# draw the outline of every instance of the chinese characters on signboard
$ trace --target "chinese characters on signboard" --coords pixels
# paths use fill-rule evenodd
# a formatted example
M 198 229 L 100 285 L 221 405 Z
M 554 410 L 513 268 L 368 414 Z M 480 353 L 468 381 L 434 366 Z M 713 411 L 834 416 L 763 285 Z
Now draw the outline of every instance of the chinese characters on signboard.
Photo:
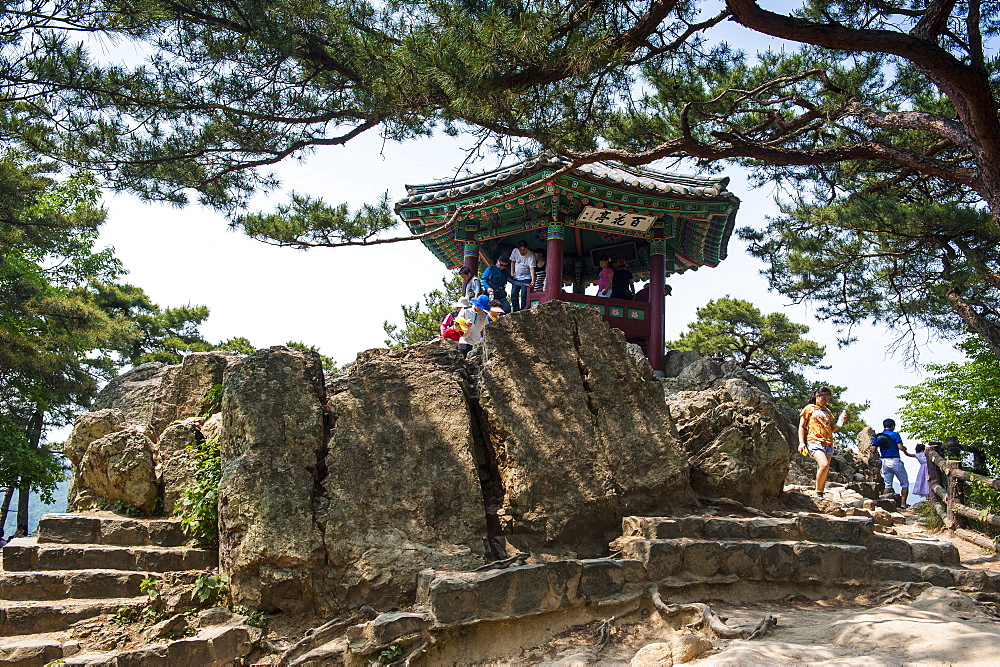
M 655 221 L 657 217 L 622 212 L 618 212 L 607 209 L 587 206 L 579 216 L 578 221 L 611 228 L 638 231 L 648 231 Z

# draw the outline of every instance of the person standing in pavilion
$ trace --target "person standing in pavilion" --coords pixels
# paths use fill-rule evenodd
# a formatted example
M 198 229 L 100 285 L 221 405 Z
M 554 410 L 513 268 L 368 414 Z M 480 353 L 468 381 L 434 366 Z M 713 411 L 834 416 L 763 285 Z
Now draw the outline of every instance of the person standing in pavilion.
M 509 261 L 506 257 L 502 256 L 497 259 L 496 264 L 489 267 L 483 272 L 482 278 L 482 282 L 490 299 L 495 299 L 506 313 L 511 312 L 511 305 L 507 298 L 506 290 L 508 282 L 512 281 L 509 271 Z
M 612 277 L 611 298 L 630 300 L 635 299 L 634 276 L 627 266 L 627 261 L 623 258 L 618 258 L 615 263 Z
M 527 305 L 527 295 L 529 287 L 535 283 L 536 277 L 536 258 L 534 253 L 530 250 L 526 241 L 520 240 L 515 249 L 511 252 L 510 259 L 513 264 L 512 269 L 513 279 L 510 281 L 512 285 L 511 299 L 512 310 L 516 312 L 524 309 Z

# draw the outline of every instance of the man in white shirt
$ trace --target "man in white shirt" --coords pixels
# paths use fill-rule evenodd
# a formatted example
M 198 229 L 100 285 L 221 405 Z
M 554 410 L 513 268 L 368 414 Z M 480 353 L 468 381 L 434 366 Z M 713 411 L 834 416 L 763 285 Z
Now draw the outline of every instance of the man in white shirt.
M 527 294 L 529 285 L 534 284 L 536 277 L 536 259 L 534 253 L 529 249 L 526 241 L 522 240 L 512 252 L 510 258 L 512 265 L 512 287 L 511 304 L 514 312 L 527 308 Z

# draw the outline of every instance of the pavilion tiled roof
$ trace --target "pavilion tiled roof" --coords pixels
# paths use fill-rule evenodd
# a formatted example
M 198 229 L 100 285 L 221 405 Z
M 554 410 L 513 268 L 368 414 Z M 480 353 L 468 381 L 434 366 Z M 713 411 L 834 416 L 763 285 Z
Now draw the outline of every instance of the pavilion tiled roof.
M 617 187 L 646 192 L 652 195 L 690 197 L 705 199 L 738 200 L 726 188 L 729 182 L 729 177 L 699 176 L 657 171 L 649 168 L 638 169 L 610 162 L 594 162 L 577 167 L 572 173 Z M 396 203 L 395 207 L 397 211 L 410 206 L 444 202 L 468 197 L 473 194 L 492 189 L 509 181 L 515 181 L 534 171 L 545 169 L 560 169 L 571 163 L 568 159 L 554 156 L 542 156 L 529 159 L 515 165 L 461 179 L 444 180 L 422 185 L 407 185 L 407 196 Z

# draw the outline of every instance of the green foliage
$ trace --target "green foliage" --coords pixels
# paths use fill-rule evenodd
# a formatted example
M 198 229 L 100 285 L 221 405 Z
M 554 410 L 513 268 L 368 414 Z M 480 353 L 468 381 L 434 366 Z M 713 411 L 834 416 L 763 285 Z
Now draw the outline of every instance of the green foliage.
M 217 383 L 211 387 L 206 393 L 202 401 L 200 415 L 198 416 L 209 417 L 220 410 L 221 406 L 223 392 L 221 383 Z
M 152 578 L 145 578 L 140 583 L 140 592 L 146 595 L 152 600 L 160 600 L 159 581 L 160 580 Z
M 764 314 L 749 302 L 728 297 L 713 300 L 696 311 L 697 318 L 680 337 L 677 341 L 667 343 L 668 348 L 696 351 L 703 356 L 736 363 L 739 367 L 768 382 L 776 399 L 791 399 L 791 405 L 801 405 L 809 395 L 810 387 L 802 371 L 808 369 L 828 370 L 829 366 L 820 365 L 825 354 L 825 347 L 801 337 L 809 331 L 809 326 L 794 323 L 781 313 Z
M 941 530 L 944 526 L 944 521 L 930 503 L 926 501 L 922 501 L 913 505 L 913 509 L 917 513 L 919 517 L 918 521 L 922 527 L 929 531 L 934 532 Z
M 255 353 L 258 348 L 248 339 L 244 337 L 237 337 L 221 342 L 212 348 L 216 350 L 231 351 L 247 355 Z M 322 354 L 317 346 L 309 345 L 303 342 L 291 341 L 287 341 L 284 346 L 299 350 L 316 352 L 319 356 L 325 373 L 336 373 L 338 369 L 337 365 L 333 358 L 327 356 Z
M 770 219 L 764 230 L 743 229 L 738 233 L 750 243 L 749 252 L 769 264 L 765 273 L 772 287 L 796 302 L 809 301 L 815 304 L 817 316 L 846 329 L 867 322 L 912 357 L 926 328 L 943 337 L 974 332 L 1000 353 L 1000 320 L 996 315 L 996 289 L 990 282 L 991 267 L 1000 262 L 1000 232 L 988 211 L 952 202 L 910 201 L 887 197 L 857 197 L 815 206 L 802 201 L 783 207 L 783 215 Z
M 240 230 L 250 237 L 276 245 L 303 249 L 315 246 L 345 245 L 350 243 L 371 241 L 381 232 L 395 227 L 398 222 L 390 207 L 387 192 L 376 205 L 363 205 L 359 211 L 352 215 L 346 204 L 330 205 L 322 200 L 292 192 L 290 205 L 279 205 L 274 213 L 266 214 L 260 213 L 237 215 L 230 226 Z
M 147 596 L 147 600 L 142 606 L 122 606 L 112 618 L 112 622 L 124 627 L 133 624 L 139 624 L 143 626 L 149 626 L 163 620 L 165 614 L 159 607 L 160 598 L 159 581 L 151 578 L 146 578 L 140 582 L 140 591 Z
M 456 274 L 442 279 L 442 289 L 436 289 L 424 295 L 422 304 L 418 302 L 411 306 L 401 305 L 404 323 L 402 327 L 383 321 L 383 328 L 387 336 L 385 344 L 391 347 L 398 347 L 432 339 L 440 335 L 440 324 L 453 308 L 453 304 L 461 294 L 462 278 Z
M 899 412 L 907 431 L 919 442 L 943 441 L 950 436 L 958 437 L 960 442 L 969 443 L 981 442 L 984 454 L 994 477 L 1000 470 L 1000 423 L 994 417 L 997 389 L 1000 385 L 1000 358 L 977 338 L 968 338 L 957 346 L 967 355 L 967 361 L 961 363 L 929 364 L 925 367 L 930 377 L 918 384 L 907 388 L 899 397 L 906 402 Z
M 822 385 L 830 386 L 832 398 L 828 406 L 835 414 L 847 409 L 850 418 L 834 435 L 843 446 L 853 442 L 865 425 L 859 417 L 870 405 L 847 403 L 839 398 L 847 388 L 807 379 L 804 371 L 830 369 L 821 363 L 825 353 L 825 347 L 802 337 L 810 327 L 792 322 L 782 313 L 765 314 L 747 301 L 725 297 L 710 302 L 696 311 L 697 318 L 677 340 L 666 344 L 668 348 L 697 351 L 702 356 L 735 363 L 745 370 L 767 382 L 777 402 L 798 412 L 805 405 L 813 388 Z
M 406 650 L 403 646 L 392 644 L 379 653 L 377 657 L 378 663 L 385 665 L 393 663 L 397 661 L 406 655 Z
M 139 288 L 118 283 L 125 272 L 111 250 L 96 248 L 98 229 L 106 215 L 99 205 L 99 191 L 94 177 L 81 173 L 61 174 L 55 165 L 34 160 L 27 153 L 0 149 L 0 379 L 0 485 L 21 487 L 51 502 L 51 493 L 63 476 L 61 461 L 53 447 L 43 442 L 48 428 L 69 424 L 77 413 L 89 406 L 103 380 L 109 379 L 126 363 L 137 363 L 152 358 L 178 360 L 181 350 L 199 349 L 197 327 L 209 312 L 203 307 L 160 310 Z
M 193 484 L 184 491 L 175 509 L 175 513 L 180 519 L 184 532 L 202 543 L 210 543 L 216 541 L 218 530 L 218 490 L 222 466 L 221 454 L 218 441 L 213 437 L 186 448 L 187 455 L 195 465 Z
M 215 347 L 216 350 L 237 352 L 238 353 L 248 355 L 253 354 L 257 349 L 246 337 L 235 337 L 219 343 Z
M 247 617 L 245 622 L 248 626 L 264 629 L 267 625 L 270 617 L 267 613 L 260 611 L 254 611 L 243 605 L 235 605 L 230 608 L 233 613 Z
M 338 370 L 337 366 L 334 360 L 330 357 L 323 355 L 316 346 L 308 345 L 301 342 L 289 341 L 284 345 L 287 347 L 304 351 L 310 351 L 315 352 L 319 355 L 322 365 L 323 370 L 327 373 L 336 373 Z
M 193 585 L 192 594 L 203 606 L 214 606 L 223 599 L 226 594 L 226 588 L 224 583 L 220 577 L 208 574 L 205 574 L 196 579 Z
M 980 519 L 984 518 L 988 514 L 1000 514 L 1000 492 L 987 485 L 977 481 L 968 481 L 962 483 L 963 502 L 969 506 L 981 510 Z
M 18 424 L 10 416 L 0 414 L 0 488 L 13 487 L 24 485 L 33 493 L 39 494 L 43 502 L 50 503 L 54 502 L 53 493 L 60 482 L 66 478 L 65 472 L 66 468 L 58 454 L 47 446 L 31 447 L 22 425 Z

